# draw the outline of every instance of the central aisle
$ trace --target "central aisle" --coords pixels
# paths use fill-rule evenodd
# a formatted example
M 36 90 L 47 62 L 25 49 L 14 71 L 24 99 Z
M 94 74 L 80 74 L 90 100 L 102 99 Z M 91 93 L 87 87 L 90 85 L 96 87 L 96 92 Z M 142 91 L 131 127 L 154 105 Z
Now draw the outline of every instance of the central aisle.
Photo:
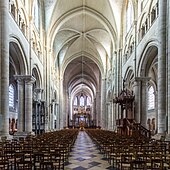
M 107 169 L 111 170 L 112 169 L 109 164 L 107 160 L 103 158 L 103 155 L 99 153 L 99 151 L 95 145 L 85 131 L 80 131 L 77 137 L 76 141 L 72 150 L 70 154 L 69 161 L 65 167 L 65 170 L 102 170 Z

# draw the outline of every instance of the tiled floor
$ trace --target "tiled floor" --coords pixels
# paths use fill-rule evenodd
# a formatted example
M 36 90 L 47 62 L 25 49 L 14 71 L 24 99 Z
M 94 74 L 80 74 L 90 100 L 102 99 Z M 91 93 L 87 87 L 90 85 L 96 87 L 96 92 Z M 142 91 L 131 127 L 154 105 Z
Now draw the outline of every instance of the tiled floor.
M 85 131 L 80 131 L 78 135 L 77 139 L 71 153 L 70 154 L 69 161 L 70 162 L 66 163 L 65 170 L 105 170 L 105 169 L 109 170 L 113 170 L 115 168 L 111 168 L 107 160 L 105 159 L 104 159 L 103 155 L 99 153 L 99 151 L 88 135 L 87 135 Z

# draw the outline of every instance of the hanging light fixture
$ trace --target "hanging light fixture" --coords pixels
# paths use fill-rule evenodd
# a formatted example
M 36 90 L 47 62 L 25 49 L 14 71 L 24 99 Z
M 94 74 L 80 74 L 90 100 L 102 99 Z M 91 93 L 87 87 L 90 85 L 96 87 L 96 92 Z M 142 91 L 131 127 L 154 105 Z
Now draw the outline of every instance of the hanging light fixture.
M 83 96 L 83 54 L 81 52 L 81 96 Z
M 83 81 L 84 75 L 83 74 L 84 70 L 83 66 L 85 65 L 83 65 L 84 63 L 83 59 L 84 60 L 83 56 L 84 44 L 85 39 L 84 41 L 85 26 L 85 0 L 83 0 L 82 3 L 83 7 L 82 20 L 83 24 L 82 22 L 83 29 L 82 27 L 82 42 L 81 57 L 81 96 L 83 96 Z

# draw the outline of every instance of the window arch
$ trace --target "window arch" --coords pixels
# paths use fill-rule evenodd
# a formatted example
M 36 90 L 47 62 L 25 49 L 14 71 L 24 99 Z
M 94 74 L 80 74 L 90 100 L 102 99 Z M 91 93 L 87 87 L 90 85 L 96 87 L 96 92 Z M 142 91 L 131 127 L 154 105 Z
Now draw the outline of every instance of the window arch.
M 11 84 L 10 83 L 9 90 L 9 107 L 14 108 L 14 104 L 15 94 L 15 90 L 13 85 Z
M 150 86 L 148 90 L 148 110 L 156 109 L 155 108 L 155 97 L 154 90 L 153 86 Z
M 128 1 L 126 12 L 126 32 L 128 32 L 129 31 L 134 19 L 133 10 L 133 5 L 131 1 Z

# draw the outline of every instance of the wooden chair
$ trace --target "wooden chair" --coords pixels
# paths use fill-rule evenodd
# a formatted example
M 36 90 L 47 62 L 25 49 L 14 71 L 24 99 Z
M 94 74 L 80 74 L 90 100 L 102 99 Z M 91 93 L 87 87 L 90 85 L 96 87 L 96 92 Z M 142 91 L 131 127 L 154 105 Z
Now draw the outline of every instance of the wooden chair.
M 131 162 L 130 169 L 133 170 L 147 170 L 147 166 L 145 161 L 141 160 L 134 160 Z
M 29 162 L 24 160 L 22 161 L 18 161 L 17 164 L 16 168 L 17 166 L 17 170 L 32 170 L 33 165 L 32 162 Z
M 54 168 L 53 167 L 53 163 L 51 162 L 41 162 L 41 170 L 53 170 Z
M 6 158 L 4 155 L 0 155 L 0 170 L 9 170 L 10 169 L 8 160 Z
M 121 160 L 118 167 L 119 168 L 122 170 L 130 170 L 131 169 L 132 155 L 128 154 L 122 154 L 121 156 Z
M 151 159 L 151 169 L 158 170 L 163 170 L 163 160 L 158 158 L 154 158 L 156 159 Z
M 53 164 L 53 169 L 56 170 L 64 169 L 64 161 L 61 155 L 59 150 L 57 151 L 56 149 L 55 152 L 51 152 L 50 155 L 50 159 L 52 160 L 50 160 Z
M 33 166 L 35 170 L 40 170 L 41 168 L 41 162 L 45 161 L 44 160 L 44 154 L 40 152 L 33 152 Z

